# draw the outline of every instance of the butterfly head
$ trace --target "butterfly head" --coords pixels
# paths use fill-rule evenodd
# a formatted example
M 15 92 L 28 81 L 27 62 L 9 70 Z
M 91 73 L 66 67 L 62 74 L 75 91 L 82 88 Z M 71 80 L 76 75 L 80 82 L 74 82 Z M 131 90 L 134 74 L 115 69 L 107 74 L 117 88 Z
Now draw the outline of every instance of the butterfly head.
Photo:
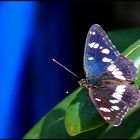
M 78 81 L 79 85 L 81 86 L 88 87 L 88 81 L 85 79 L 80 79 L 82 80 Z

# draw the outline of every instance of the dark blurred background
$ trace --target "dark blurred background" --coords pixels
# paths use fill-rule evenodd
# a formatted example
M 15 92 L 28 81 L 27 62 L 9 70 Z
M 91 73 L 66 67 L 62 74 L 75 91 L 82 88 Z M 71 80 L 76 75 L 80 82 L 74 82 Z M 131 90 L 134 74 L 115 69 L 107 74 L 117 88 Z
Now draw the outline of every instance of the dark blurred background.
M 84 77 L 83 64 L 83 54 L 85 41 L 87 33 L 91 25 L 97 23 L 101 25 L 105 31 L 125 28 L 130 27 L 140 27 L 140 1 L 123 1 L 77 0 L 69 0 L 53 1 L 54 0 L 46 2 L 18 1 L 13 2 L 9 1 L 0 1 L 0 62 L 1 66 L 0 71 L 0 138 L 22 138 L 27 131 L 60 101 L 67 96 L 66 91 L 68 90 L 72 91 L 78 87 L 78 80 L 69 73 L 52 62 L 51 58 L 55 58 L 82 78 Z

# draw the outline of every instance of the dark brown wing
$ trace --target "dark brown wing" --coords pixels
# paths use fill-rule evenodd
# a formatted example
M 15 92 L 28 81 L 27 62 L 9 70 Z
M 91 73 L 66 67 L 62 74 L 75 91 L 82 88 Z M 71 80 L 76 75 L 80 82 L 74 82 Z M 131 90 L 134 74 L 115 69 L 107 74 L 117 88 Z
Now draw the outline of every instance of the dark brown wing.
M 140 95 L 138 90 L 134 85 L 124 84 L 119 85 L 111 84 L 113 85 L 108 85 L 102 86 L 98 88 L 89 88 L 89 94 L 92 101 L 96 107 L 98 111 L 105 120 L 110 124 L 114 126 L 116 126 L 120 125 L 122 120 L 127 112 L 128 112 L 129 108 L 131 108 L 135 106 L 138 102 L 140 99 Z

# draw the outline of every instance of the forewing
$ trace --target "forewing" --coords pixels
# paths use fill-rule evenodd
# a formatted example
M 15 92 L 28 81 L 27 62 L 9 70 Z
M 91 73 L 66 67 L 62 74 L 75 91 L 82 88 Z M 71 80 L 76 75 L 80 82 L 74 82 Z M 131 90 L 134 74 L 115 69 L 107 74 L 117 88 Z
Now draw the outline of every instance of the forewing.
M 118 85 L 112 84 L 114 85 L 108 85 L 102 86 L 99 88 L 94 88 L 90 87 L 89 90 L 89 95 L 91 99 L 98 111 L 105 120 L 110 124 L 114 126 L 117 126 L 121 124 L 122 120 L 127 112 L 128 112 L 129 108 L 131 108 L 135 106 L 138 102 L 140 98 L 140 95 L 138 89 L 133 85 Z
M 121 55 L 120 55 L 117 61 L 116 61 L 108 66 L 101 76 L 102 81 L 103 80 L 107 80 L 116 79 L 128 81 L 133 82 L 135 81 L 137 77 L 137 72 L 136 74 L 137 70 L 136 67 L 135 67 L 133 62 L 126 57 Z
M 116 49 L 114 45 L 113 45 L 105 32 L 98 24 L 94 24 L 90 29 L 87 35 L 85 46 L 84 55 L 84 68 L 86 75 L 87 79 L 89 77 L 99 77 L 108 66 L 112 63 L 118 59 L 119 53 Z

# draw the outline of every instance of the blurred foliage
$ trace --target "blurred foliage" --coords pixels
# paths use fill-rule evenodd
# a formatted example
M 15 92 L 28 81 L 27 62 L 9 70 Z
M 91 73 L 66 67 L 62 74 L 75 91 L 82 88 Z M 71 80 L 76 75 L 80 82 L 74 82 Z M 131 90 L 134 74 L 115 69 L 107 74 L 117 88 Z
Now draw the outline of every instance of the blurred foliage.
M 128 29 L 121 29 L 110 31 L 107 33 L 109 37 L 113 43 L 117 48 L 119 51 L 120 52 L 122 52 L 128 48 L 128 46 L 129 46 L 135 42 L 139 39 L 140 39 L 140 28 L 130 28 Z
M 33 139 L 62 138 L 68 138 L 66 139 L 73 138 L 140 138 L 140 126 L 139 128 L 140 120 L 139 118 L 140 114 L 140 104 L 135 108 L 129 111 L 123 120 L 121 125 L 118 127 L 113 127 L 106 123 L 101 117 L 90 100 L 87 89 L 83 88 L 84 87 L 79 87 L 72 93 L 68 96 L 55 107 L 39 121 L 24 137 L 24 139 Z M 140 48 L 140 40 L 136 41 L 140 36 L 140 29 L 124 29 L 122 30 L 112 31 L 108 33 L 110 38 L 117 47 L 121 52 L 123 51 L 122 47 L 126 49 L 124 52 L 122 53 L 131 59 L 137 67 L 139 72 L 138 73 L 138 79 L 136 83 L 140 88 L 140 54 L 139 56 Z M 130 46 L 129 49 L 125 47 Z M 133 44 L 131 43 L 136 42 Z

